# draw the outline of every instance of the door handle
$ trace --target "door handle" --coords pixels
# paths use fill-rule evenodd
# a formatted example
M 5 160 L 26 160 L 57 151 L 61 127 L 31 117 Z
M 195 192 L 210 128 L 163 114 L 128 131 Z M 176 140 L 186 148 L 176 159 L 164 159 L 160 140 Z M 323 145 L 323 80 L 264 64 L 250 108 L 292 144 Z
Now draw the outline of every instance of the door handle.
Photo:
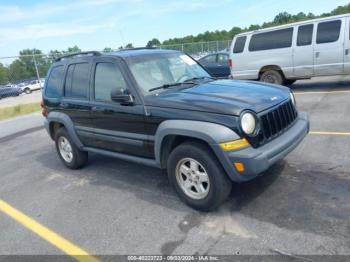
M 92 111 L 98 112 L 102 112 L 105 110 L 101 107 L 93 106 L 92 109 Z
M 318 58 L 319 58 L 320 52 L 315 52 L 315 57 Z
M 349 49 L 345 49 L 345 55 L 349 55 Z
M 62 108 L 68 108 L 69 106 L 69 104 L 67 103 L 62 102 L 58 105 Z

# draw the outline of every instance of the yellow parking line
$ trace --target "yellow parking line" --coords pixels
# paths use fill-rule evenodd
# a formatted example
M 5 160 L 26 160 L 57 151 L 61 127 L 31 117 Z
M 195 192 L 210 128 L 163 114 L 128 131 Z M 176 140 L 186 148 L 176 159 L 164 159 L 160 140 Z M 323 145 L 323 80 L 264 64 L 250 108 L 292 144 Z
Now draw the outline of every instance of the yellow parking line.
M 61 236 L 44 226 L 40 224 L 36 221 L 10 205 L 4 201 L 0 199 L 0 211 L 4 213 L 16 221 L 36 234 L 56 247 L 61 250 L 68 255 L 73 257 L 79 261 L 84 261 L 95 262 L 99 261 L 98 259 L 89 254 L 84 250 L 65 239 Z
M 350 136 L 350 132 L 334 132 L 318 131 L 310 131 L 309 134 L 314 135 L 326 135 L 341 136 Z
M 292 92 L 296 95 L 304 95 L 321 94 L 328 94 L 333 93 L 337 94 L 342 93 L 350 93 L 350 90 L 340 90 L 336 91 L 336 90 L 334 91 L 318 91 L 296 92 Z

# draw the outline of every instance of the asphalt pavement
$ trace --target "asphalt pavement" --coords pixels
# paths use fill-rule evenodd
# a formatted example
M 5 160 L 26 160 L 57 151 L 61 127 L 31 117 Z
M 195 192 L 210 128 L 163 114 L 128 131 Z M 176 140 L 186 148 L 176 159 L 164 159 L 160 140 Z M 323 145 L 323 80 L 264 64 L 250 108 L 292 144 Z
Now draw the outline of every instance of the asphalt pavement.
M 22 130 L 17 128 L 17 120 L 0 122 L 0 137 L 0 199 L 92 255 L 201 254 L 226 255 L 239 254 L 283 254 L 288 257 L 311 255 L 350 255 L 350 102 L 350 78 L 321 78 L 311 81 L 300 81 L 293 85 L 299 110 L 310 113 L 312 133 L 288 156 L 255 180 L 242 184 L 235 184 L 229 200 L 217 211 L 210 213 L 202 213 L 192 210 L 180 201 L 170 186 L 165 173 L 160 170 L 90 153 L 88 166 L 81 170 L 73 171 L 64 167 L 57 156 L 53 142 L 40 126 L 41 117 L 37 115 L 26 116 L 26 121 L 31 124 Z M 51 243 L 9 215 L 0 211 L 0 255 L 27 254 L 65 254 L 58 244 Z

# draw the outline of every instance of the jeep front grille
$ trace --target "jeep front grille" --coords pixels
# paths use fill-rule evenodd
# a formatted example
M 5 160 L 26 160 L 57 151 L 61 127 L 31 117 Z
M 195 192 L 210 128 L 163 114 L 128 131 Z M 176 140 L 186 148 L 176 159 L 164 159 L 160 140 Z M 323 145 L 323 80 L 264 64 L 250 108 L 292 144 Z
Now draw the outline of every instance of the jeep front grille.
M 259 116 L 260 122 L 260 130 L 257 137 L 248 140 L 253 145 L 251 146 L 257 147 L 264 144 L 274 138 L 278 136 L 291 126 L 295 121 L 297 117 L 298 113 L 291 100 L 289 99 L 288 101 L 269 111 Z

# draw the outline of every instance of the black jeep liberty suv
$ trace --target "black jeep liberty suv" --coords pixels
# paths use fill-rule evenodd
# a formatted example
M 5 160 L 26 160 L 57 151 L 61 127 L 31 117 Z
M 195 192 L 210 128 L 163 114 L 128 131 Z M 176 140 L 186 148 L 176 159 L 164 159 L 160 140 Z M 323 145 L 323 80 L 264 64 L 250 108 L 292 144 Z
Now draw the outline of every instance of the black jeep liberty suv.
M 98 153 L 155 167 L 167 169 L 169 180 L 181 199 L 195 209 L 207 211 L 214 209 L 227 198 L 231 190 L 232 182 L 244 182 L 254 178 L 290 152 L 303 140 L 309 129 L 309 122 L 306 114 L 297 111 L 294 96 L 288 87 L 250 81 L 215 80 L 194 60 L 189 56 L 177 51 L 150 49 L 145 48 L 119 51 L 112 53 L 86 52 L 59 58 L 53 64 L 49 70 L 43 93 L 42 107 L 47 131 L 55 143 L 59 157 L 68 168 L 77 169 L 87 164 L 88 152 Z

